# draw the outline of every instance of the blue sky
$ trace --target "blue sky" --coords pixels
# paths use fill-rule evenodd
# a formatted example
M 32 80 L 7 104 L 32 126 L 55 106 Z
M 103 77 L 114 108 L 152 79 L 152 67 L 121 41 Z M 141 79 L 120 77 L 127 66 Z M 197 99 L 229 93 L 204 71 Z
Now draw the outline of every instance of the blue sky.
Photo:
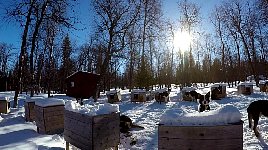
M 81 45 L 82 43 L 86 43 L 88 40 L 88 36 L 92 30 L 92 25 L 94 17 L 90 10 L 90 0 L 82 0 L 78 1 L 80 4 L 76 6 L 76 11 L 82 23 L 82 24 L 77 25 L 76 27 L 80 29 L 85 28 L 84 30 L 74 31 L 76 30 L 70 30 L 69 33 L 71 37 L 71 40 L 75 42 L 77 45 Z M 4 42 L 9 44 L 13 44 L 15 48 L 19 49 L 21 42 L 21 36 L 23 28 L 18 25 L 20 24 L 10 23 L 6 22 L 2 20 L 0 23 L 0 42 Z M 214 6 L 220 2 L 219 0 L 191 0 L 201 6 L 201 13 L 203 20 L 204 18 L 203 26 L 205 30 L 210 28 L 210 25 L 206 22 L 209 18 L 210 12 L 213 10 Z M 163 3 L 163 12 L 166 17 L 174 21 L 174 22 L 178 22 L 179 15 L 178 4 L 178 0 L 164 0 Z M 4 5 L 3 5 L 1 6 L 0 7 L 0 17 L 2 17 L 4 13 L 3 9 Z M 2 3 L 6 3 L 9 1 L 2 1 Z

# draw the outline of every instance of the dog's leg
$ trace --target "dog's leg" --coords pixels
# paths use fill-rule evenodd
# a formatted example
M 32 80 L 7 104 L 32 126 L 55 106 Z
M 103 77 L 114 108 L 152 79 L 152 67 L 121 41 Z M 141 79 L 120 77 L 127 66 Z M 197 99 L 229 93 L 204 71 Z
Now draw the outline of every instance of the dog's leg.
M 256 136 L 257 137 L 259 137 L 260 134 L 257 128 L 258 123 L 259 119 L 259 115 L 255 115 L 254 117 L 253 115 L 254 124 L 253 129 Z
M 248 116 L 249 128 L 252 128 L 252 114 L 250 113 L 248 113 Z
M 208 105 L 207 104 L 207 109 L 205 110 L 210 110 L 210 106 Z

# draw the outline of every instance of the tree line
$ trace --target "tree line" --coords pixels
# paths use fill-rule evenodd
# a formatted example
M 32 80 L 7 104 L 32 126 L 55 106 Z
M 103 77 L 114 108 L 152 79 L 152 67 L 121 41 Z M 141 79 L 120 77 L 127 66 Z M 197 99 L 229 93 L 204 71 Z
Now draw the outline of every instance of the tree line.
M 89 5 L 95 17 L 92 33 L 88 34 L 89 42 L 77 46 L 71 39 L 67 29 L 75 29 L 79 21 L 75 16 L 74 5 L 78 5 L 78 1 L 66 0 L 27 0 L 13 3 L 7 8 L 5 18 L 7 20 L 19 23 L 23 29 L 19 54 L 13 53 L 12 46 L 0 41 L 0 91 L 15 90 L 14 107 L 17 107 L 17 99 L 19 92 L 29 91 L 32 97 L 35 92 L 47 92 L 50 97 L 51 91 L 64 93 L 66 89 L 65 78 L 77 71 L 86 71 L 101 74 L 100 91 L 108 90 L 112 88 L 144 88 L 148 89 L 153 85 L 165 85 L 169 87 L 171 83 L 180 84 L 185 86 L 194 83 L 202 83 L 244 81 L 248 75 L 254 75 L 257 86 L 259 81 L 259 75 L 268 76 L 267 45 L 268 0 L 262 0 L 225 0 L 214 8 L 209 21 L 213 27 L 211 32 L 202 29 L 202 19 L 199 5 L 188 0 L 178 0 L 178 15 L 179 21 L 173 21 L 163 15 L 163 2 L 159 0 L 92 0 Z M 185 31 L 193 37 L 188 49 L 179 49 L 174 46 L 175 34 L 179 31 Z

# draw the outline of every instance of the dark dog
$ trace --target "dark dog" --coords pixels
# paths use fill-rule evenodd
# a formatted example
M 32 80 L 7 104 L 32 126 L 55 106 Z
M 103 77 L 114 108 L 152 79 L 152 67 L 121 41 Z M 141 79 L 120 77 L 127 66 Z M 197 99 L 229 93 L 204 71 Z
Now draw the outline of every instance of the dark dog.
M 184 100 L 191 101 L 196 101 L 199 97 L 200 94 L 193 90 L 189 92 L 187 91 L 185 92 L 183 96 Z
M 199 99 L 198 103 L 199 101 L 199 106 L 198 111 L 201 112 L 202 112 L 206 110 L 210 110 L 209 101 L 210 103 L 210 93 L 209 91 L 206 95 L 202 95 L 200 94 L 198 98 Z
M 266 100 L 257 100 L 259 101 L 255 101 L 250 104 L 247 109 L 249 125 L 249 128 L 252 128 L 252 119 L 254 120 L 254 124 L 253 129 L 256 136 L 257 137 L 259 137 L 260 134 L 257 128 L 258 123 L 259 119 L 260 116 L 262 115 L 268 117 L 268 101 Z
M 218 95 L 222 93 L 222 86 L 221 86 L 214 88 L 211 92 L 211 99 L 214 100 L 220 100 L 219 96 Z
M 158 93 L 157 97 L 158 96 L 156 101 L 161 104 L 161 102 L 168 102 L 169 100 L 169 92 L 167 91 L 165 91 L 161 93 Z
M 133 124 L 131 119 L 127 116 L 125 115 L 121 115 L 120 118 L 120 132 L 123 133 L 128 133 L 131 128 L 139 128 L 144 129 L 144 127 L 137 125 Z

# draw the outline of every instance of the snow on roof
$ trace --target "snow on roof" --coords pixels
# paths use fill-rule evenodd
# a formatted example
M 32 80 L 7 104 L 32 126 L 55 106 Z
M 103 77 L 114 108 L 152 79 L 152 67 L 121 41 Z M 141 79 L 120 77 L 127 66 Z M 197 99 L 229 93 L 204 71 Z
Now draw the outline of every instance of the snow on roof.
M 259 84 L 264 84 L 268 82 L 268 80 L 260 80 Z
M 253 83 L 251 82 L 242 82 L 238 84 L 240 85 L 249 86 L 253 86 Z
M 159 89 L 155 90 L 155 92 L 162 93 L 168 91 L 167 88 L 161 88 L 163 89 Z
M 29 98 L 25 99 L 25 102 L 34 102 L 38 100 L 44 100 L 45 98 L 41 96 L 37 96 L 39 97 L 31 97 L 28 99 Z
M 234 123 L 237 123 L 241 121 L 241 114 L 237 108 L 230 104 L 227 104 L 215 110 L 200 112 L 187 113 L 183 115 L 174 116 L 174 113 L 173 115 L 167 114 L 169 115 L 164 115 L 161 117 L 160 124 L 168 125 L 173 126 L 207 126 L 222 125 L 226 125 Z
M 194 91 L 198 88 L 192 87 L 183 87 L 183 89 L 181 91 L 187 92 Z
M 9 101 L 9 97 L 0 97 L 0 101 Z
M 66 101 L 65 108 L 67 110 L 79 113 L 85 114 L 90 116 L 94 116 L 104 114 L 109 114 L 115 112 L 119 112 L 119 105 L 115 104 L 106 103 L 102 104 L 98 104 L 92 105 L 86 104 L 81 106 L 81 105 L 73 101 Z
M 78 71 L 76 72 L 75 72 L 67 77 L 66 78 L 66 79 L 69 78 L 74 75 L 78 73 L 92 74 L 98 75 L 99 77 L 100 74 L 93 73 L 93 72 L 82 71 Z
M 144 89 L 134 89 L 130 92 L 133 93 L 145 93 L 147 91 Z
M 64 105 L 65 104 L 64 100 L 55 98 L 45 98 L 47 99 L 39 100 L 35 101 L 35 105 L 43 107 L 54 106 L 60 105 Z
M 213 84 L 209 87 L 217 87 L 222 86 L 226 87 L 227 85 L 224 83 L 217 83 Z
M 118 90 L 110 90 L 112 91 L 107 91 L 106 93 L 107 95 L 112 94 L 120 93 L 120 91 Z

